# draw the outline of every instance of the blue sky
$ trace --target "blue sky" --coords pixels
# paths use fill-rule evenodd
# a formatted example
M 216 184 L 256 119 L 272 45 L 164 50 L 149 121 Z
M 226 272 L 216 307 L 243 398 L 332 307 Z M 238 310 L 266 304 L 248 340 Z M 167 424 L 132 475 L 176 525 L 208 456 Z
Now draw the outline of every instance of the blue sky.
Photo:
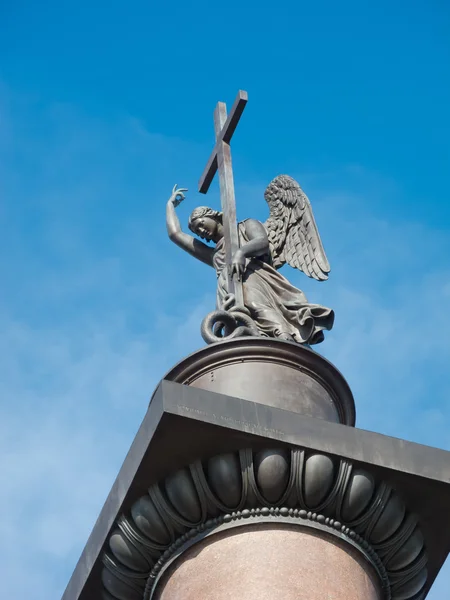
M 184 223 L 191 209 L 206 201 L 194 191 L 213 144 L 212 111 L 218 99 L 231 103 L 239 87 L 248 90 L 250 100 L 232 143 L 239 217 L 267 218 L 263 189 L 275 175 L 285 172 L 297 178 L 310 198 L 332 269 L 330 281 L 321 285 L 290 269 L 285 273 L 315 301 L 336 309 L 336 326 L 318 350 L 333 361 L 348 379 L 357 400 L 357 426 L 450 450 L 449 362 L 450 358 L 450 206 L 449 202 L 450 10 L 443 0 L 356 2 L 211 3 L 114 1 L 5 2 L 0 9 L 0 281 L 0 434 L 1 474 L 0 515 L 2 582 L 5 598 L 28 599 L 31 586 L 35 600 L 56 600 L 61 595 L 142 418 L 154 386 L 170 366 L 200 345 L 199 322 L 214 304 L 215 273 L 181 252 L 165 238 L 164 205 L 175 182 L 191 189 L 179 212 Z M 445 600 L 450 582 L 450 566 L 443 568 L 429 599 Z M 220 203 L 215 183 L 206 200 L 216 208 Z

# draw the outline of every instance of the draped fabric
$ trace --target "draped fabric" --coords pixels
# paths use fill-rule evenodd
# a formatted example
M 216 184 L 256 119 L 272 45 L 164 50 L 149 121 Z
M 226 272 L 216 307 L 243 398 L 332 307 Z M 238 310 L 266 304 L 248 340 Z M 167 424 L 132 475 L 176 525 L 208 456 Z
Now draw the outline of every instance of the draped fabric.
M 253 258 L 248 261 L 243 279 L 243 286 L 244 304 L 249 310 L 257 326 L 264 335 L 271 337 L 278 337 L 283 334 L 287 334 L 293 337 L 295 341 L 312 345 L 319 343 L 324 339 L 323 330 L 331 330 L 334 320 L 334 310 L 315 304 L 310 304 L 302 291 L 296 288 L 272 266 L 270 256 L 257 258 Z M 220 309 L 228 292 L 224 241 L 223 237 L 216 246 L 213 262 L 218 278 L 217 299 L 217 307 Z M 238 225 L 241 246 L 248 241 L 244 221 Z

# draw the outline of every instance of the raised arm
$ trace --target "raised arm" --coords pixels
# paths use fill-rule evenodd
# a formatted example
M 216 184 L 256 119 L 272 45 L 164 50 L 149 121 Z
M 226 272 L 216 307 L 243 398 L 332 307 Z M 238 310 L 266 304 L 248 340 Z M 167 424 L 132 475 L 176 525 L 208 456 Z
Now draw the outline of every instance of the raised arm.
M 175 185 L 172 191 L 172 194 L 168 201 L 166 209 L 166 225 L 169 238 L 177 245 L 190 254 L 199 260 L 210 266 L 214 266 L 212 261 L 214 250 L 210 247 L 190 235 L 183 232 L 177 215 L 175 209 L 184 199 L 184 192 L 186 189 L 181 188 L 177 190 Z

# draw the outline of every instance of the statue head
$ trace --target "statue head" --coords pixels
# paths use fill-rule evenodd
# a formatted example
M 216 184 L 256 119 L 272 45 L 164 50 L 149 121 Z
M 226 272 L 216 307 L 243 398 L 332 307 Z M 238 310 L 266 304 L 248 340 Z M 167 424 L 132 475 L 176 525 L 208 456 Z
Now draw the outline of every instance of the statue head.
M 188 223 L 189 229 L 203 239 L 210 241 L 218 242 L 223 236 L 223 216 L 222 212 L 217 211 L 205 206 L 194 209 L 189 218 Z

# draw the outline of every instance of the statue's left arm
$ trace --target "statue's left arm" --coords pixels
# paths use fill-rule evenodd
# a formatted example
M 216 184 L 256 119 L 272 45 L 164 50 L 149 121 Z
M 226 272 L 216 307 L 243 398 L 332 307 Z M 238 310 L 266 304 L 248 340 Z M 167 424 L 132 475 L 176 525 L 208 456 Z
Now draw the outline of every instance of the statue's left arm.
M 231 270 L 233 274 L 237 274 L 238 278 L 241 278 L 245 270 L 246 260 L 248 258 L 255 258 L 269 253 L 270 249 L 269 242 L 266 229 L 262 223 L 253 219 L 245 221 L 246 234 L 249 241 L 242 245 L 235 253 L 233 258 Z

